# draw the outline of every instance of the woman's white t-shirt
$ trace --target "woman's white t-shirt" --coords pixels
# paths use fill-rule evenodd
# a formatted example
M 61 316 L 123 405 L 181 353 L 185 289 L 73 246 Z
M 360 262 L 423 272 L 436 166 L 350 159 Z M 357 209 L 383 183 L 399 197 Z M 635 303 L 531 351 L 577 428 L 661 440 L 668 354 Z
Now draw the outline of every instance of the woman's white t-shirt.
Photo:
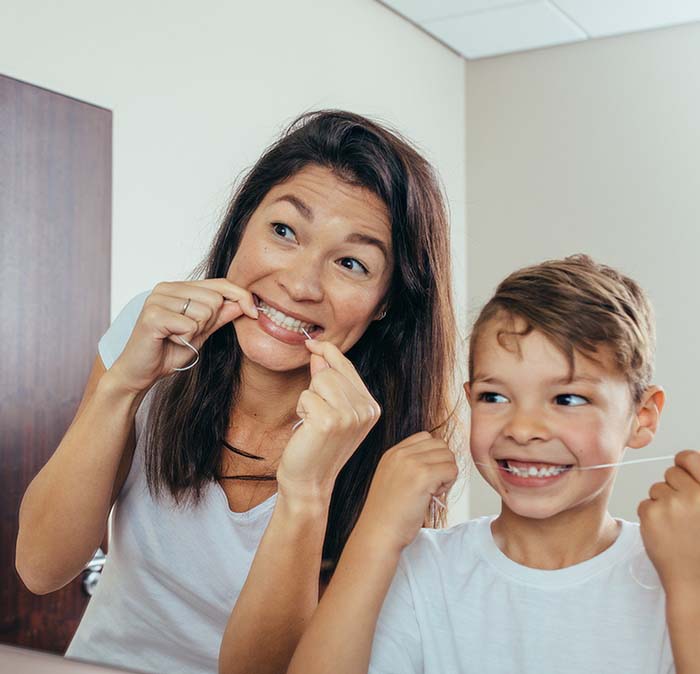
M 172 674 L 215 674 L 218 670 L 218 653 L 224 629 L 250 569 L 254 555 L 271 517 L 277 495 L 246 512 L 238 513 L 230 511 L 225 493 L 217 482 L 210 483 L 203 491 L 201 501 L 196 505 L 176 505 L 168 495 L 154 500 L 147 487 L 144 466 L 145 427 L 150 401 L 147 394 L 136 416 L 137 443 L 131 469 L 112 511 L 109 535 L 109 551 L 101 578 L 66 654 L 71 657 L 139 670 Z M 148 292 L 135 298 L 122 311 L 100 342 L 99 351 L 105 367 L 109 368 L 122 351 L 146 298 Z

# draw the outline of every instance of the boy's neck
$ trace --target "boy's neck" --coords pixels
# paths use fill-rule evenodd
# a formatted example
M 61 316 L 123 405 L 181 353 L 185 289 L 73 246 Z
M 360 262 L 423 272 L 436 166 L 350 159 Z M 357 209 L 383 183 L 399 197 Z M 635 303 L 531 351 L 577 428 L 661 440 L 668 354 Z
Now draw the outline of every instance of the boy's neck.
M 551 570 L 565 568 L 593 558 L 611 546 L 619 534 L 619 524 L 607 511 L 604 504 L 601 508 L 587 509 L 583 512 L 568 511 L 547 519 L 538 519 L 523 517 L 511 511 L 504 504 L 500 515 L 491 525 L 494 540 L 498 548 L 508 557 L 517 563 L 531 568 Z

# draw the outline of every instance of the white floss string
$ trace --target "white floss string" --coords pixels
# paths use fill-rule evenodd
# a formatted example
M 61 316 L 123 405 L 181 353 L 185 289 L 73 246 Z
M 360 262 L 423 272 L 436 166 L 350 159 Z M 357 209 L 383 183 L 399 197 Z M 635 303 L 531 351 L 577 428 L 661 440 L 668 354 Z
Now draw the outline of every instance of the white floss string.
M 578 465 L 566 470 L 577 470 L 581 471 L 623 466 L 635 464 L 668 460 L 674 459 L 676 455 L 667 455 L 665 456 L 644 458 L 621 462 L 578 467 Z M 490 464 L 479 462 L 474 462 L 474 465 L 478 465 L 491 468 L 494 467 Z M 507 472 L 516 472 L 514 469 L 499 467 L 499 470 Z M 533 463 L 537 463 L 535 460 Z
M 195 358 L 192 362 L 187 365 L 183 367 L 174 367 L 172 371 L 178 371 L 180 372 L 189 370 L 197 364 L 200 358 L 200 354 L 198 350 L 191 344 L 179 335 L 176 335 L 177 339 L 185 346 L 194 352 Z

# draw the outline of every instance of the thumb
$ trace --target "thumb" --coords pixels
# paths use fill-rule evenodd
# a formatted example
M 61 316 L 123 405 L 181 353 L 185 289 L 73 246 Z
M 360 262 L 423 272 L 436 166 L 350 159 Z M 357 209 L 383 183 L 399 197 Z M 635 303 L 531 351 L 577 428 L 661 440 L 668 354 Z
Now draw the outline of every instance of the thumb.
M 310 360 L 310 371 L 312 377 L 323 369 L 330 367 L 326 360 L 321 356 L 312 353 Z
M 243 315 L 243 311 L 238 302 L 234 302 L 229 300 L 225 300 L 220 309 L 216 321 L 207 332 L 206 336 L 207 338 L 226 324 L 231 322 Z

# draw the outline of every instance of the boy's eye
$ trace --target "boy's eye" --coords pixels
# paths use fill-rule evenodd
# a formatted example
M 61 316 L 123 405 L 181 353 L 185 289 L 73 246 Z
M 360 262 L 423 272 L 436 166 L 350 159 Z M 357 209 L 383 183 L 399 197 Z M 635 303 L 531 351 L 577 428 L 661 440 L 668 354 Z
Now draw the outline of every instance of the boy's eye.
M 555 397 L 556 404 L 566 406 L 579 406 L 588 404 L 589 400 L 585 397 L 573 394 L 562 394 Z
M 488 403 L 498 403 L 500 404 L 509 402 L 508 398 L 499 393 L 491 392 L 484 392 L 478 395 L 478 400 Z
M 275 234 L 282 238 L 290 240 L 297 240 L 293 229 L 287 225 L 282 223 L 273 223 L 272 227 Z
M 339 265 L 353 272 L 363 274 L 365 275 L 368 274 L 368 269 L 360 262 L 356 258 L 345 257 L 338 260 Z

